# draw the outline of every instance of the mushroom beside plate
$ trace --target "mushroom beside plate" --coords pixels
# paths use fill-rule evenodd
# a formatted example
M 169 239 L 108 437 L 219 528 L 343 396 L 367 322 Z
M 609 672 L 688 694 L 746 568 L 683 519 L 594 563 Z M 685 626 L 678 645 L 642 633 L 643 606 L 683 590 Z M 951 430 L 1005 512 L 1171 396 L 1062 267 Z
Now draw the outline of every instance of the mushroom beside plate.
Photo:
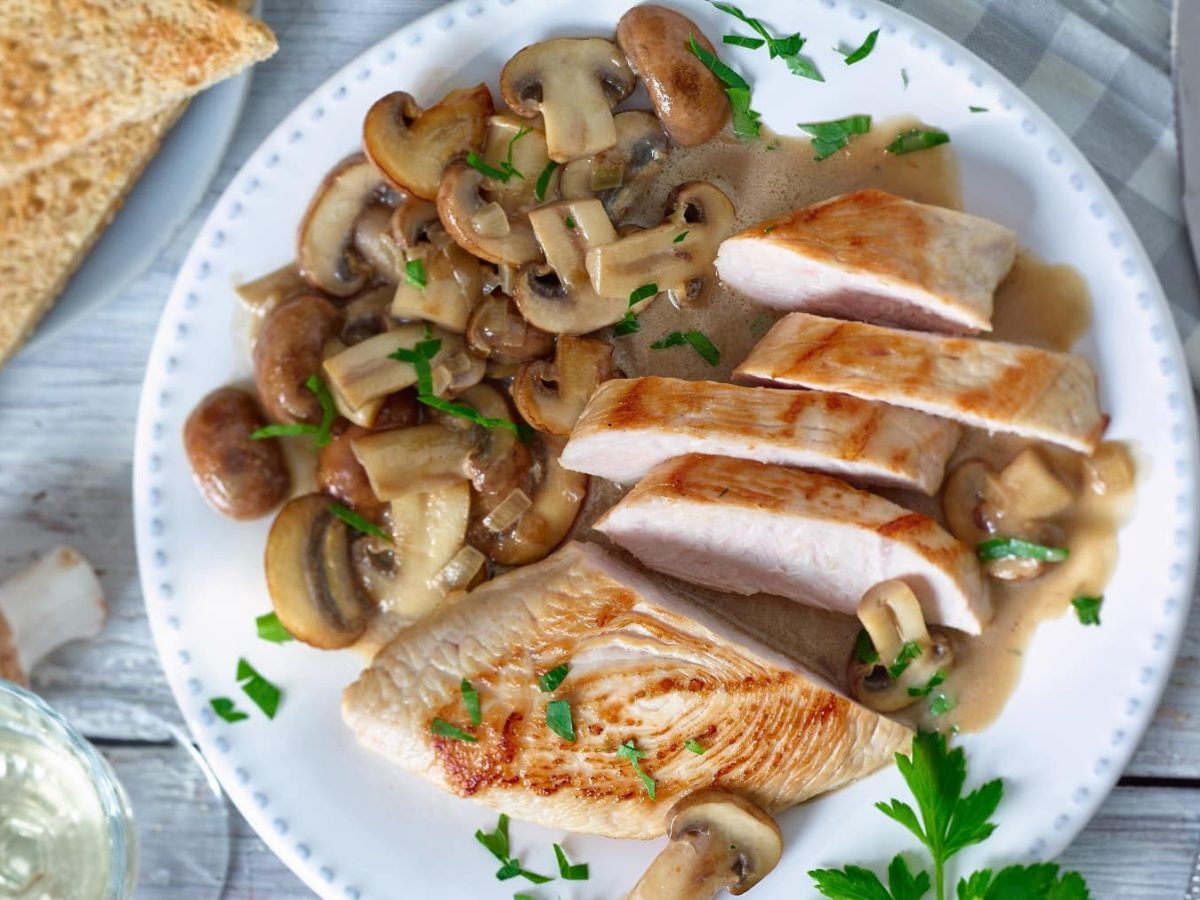
M 340 693 L 363 665 L 354 654 L 258 641 L 253 618 L 271 609 L 261 560 L 270 521 L 232 523 L 209 509 L 195 488 L 178 440 L 187 414 L 206 393 L 248 373 L 248 358 L 232 336 L 237 301 L 231 285 L 290 262 L 295 228 L 324 173 L 356 149 L 364 114 L 377 99 L 399 88 L 429 105 L 451 88 L 489 81 L 495 98 L 499 65 L 530 42 L 565 35 L 609 35 L 629 3 L 611 0 L 572 5 L 467 1 L 450 5 L 386 38 L 299 104 L 249 159 L 200 231 L 167 303 L 149 362 L 138 422 L 134 495 L 138 555 L 146 606 L 167 677 L 195 737 L 234 802 L 275 852 L 324 898 L 386 898 L 402 883 L 412 895 L 512 898 L 514 883 L 495 881 L 495 860 L 471 839 L 476 829 L 493 829 L 496 814 L 407 777 L 359 746 L 339 718 Z M 1100 627 L 1083 628 L 1071 617 L 1046 624 L 1030 647 L 1021 686 L 1000 719 L 983 734 L 964 737 L 973 778 L 1003 777 L 1012 787 L 998 813 L 1001 826 L 984 847 L 962 853 L 964 871 L 994 860 L 1054 856 L 1080 830 L 1115 781 L 1149 721 L 1172 664 L 1189 601 L 1196 554 L 1196 444 L 1191 391 L 1160 288 L 1131 228 L 1101 180 L 1046 116 L 999 74 L 946 37 L 875 0 L 813 6 L 801 20 L 788 0 L 750 0 L 742 6 L 778 30 L 802 27 L 827 83 L 799 79 L 765 53 L 720 47 L 723 56 L 748 77 L 764 121 L 790 134 L 798 107 L 812 120 L 914 113 L 948 131 L 961 161 L 966 209 L 1019 228 L 1021 241 L 1047 260 L 1075 265 L 1090 285 L 1096 313 L 1093 329 L 1081 348 L 1099 367 L 1114 438 L 1135 441 L 1144 458 L 1137 506 L 1120 537 L 1120 556 Z M 904 792 L 896 772 L 888 771 L 778 817 L 785 848 L 777 868 L 751 894 L 761 899 L 806 897 L 807 870 L 819 865 L 869 864 L 915 846 L 873 804 Z M 561 843 L 571 861 L 590 863 L 589 882 L 555 882 L 562 897 L 623 897 L 667 842 L 615 842 L 512 822 L 513 847 L 531 871 L 557 873 L 551 842 Z M 240 696 L 234 676 L 239 655 L 281 686 L 285 697 L 273 722 L 258 714 L 233 725 L 215 718 L 207 706 L 210 696 Z M 738 28 L 730 19 L 700 0 L 675 3 L 713 38 Z M 857 43 L 873 28 L 883 29 L 871 57 L 848 68 L 829 47 Z M 1026 753 L 1030 734 L 1037 734 L 1042 753 Z M 972 116 L 969 105 L 986 105 L 992 113 Z

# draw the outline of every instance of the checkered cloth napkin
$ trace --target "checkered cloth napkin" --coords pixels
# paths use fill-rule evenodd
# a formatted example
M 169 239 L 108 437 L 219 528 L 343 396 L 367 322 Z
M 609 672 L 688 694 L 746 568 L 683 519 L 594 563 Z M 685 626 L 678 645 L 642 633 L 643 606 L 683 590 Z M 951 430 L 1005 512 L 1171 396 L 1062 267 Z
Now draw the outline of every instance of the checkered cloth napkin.
M 1169 52 L 1171 0 L 884 0 L 931 25 L 983 58 L 1021 88 L 1068 134 L 1102 176 L 1126 212 L 1155 265 L 1185 346 L 1195 385 L 1200 385 L 1200 286 L 1187 237 L 1181 204 L 1182 189 L 1174 121 Z

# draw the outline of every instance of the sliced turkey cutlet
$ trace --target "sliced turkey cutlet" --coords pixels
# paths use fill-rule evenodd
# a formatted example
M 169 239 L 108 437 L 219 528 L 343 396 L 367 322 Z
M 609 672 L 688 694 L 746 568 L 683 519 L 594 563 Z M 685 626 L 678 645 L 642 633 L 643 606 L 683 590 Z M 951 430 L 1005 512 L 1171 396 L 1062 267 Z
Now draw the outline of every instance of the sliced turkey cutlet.
M 700 788 L 719 786 L 745 796 L 772 813 L 858 779 L 887 764 L 911 736 L 905 728 L 831 691 L 798 665 L 755 642 L 686 601 L 665 592 L 594 545 L 570 543 L 546 559 L 487 582 L 458 603 L 413 626 L 386 646 L 343 697 L 343 717 L 364 744 L 448 791 L 519 818 L 550 826 L 620 838 L 653 838 L 664 833 L 664 812 L 677 798 Z M 576 740 L 563 739 L 546 725 L 547 703 L 553 699 L 569 702 Z M 628 741 L 644 754 L 639 765 L 654 780 L 657 800 L 651 798 L 628 758 L 615 752 Z M 482 722 L 474 727 L 465 713 L 460 686 L 465 677 L 479 693 Z M 537 677 L 567 663 L 570 672 L 551 695 L 540 691 Z M 430 729 L 437 718 L 466 730 L 476 741 L 436 736 Z M 707 748 L 701 756 L 687 750 L 689 739 Z
M 978 635 L 991 617 L 991 607 L 976 554 L 931 519 L 829 476 L 755 462 L 694 454 L 660 464 L 594 526 L 649 567 L 690 582 L 740 594 L 769 593 L 854 616 L 861 597 L 871 586 L 888 579 L 903 579 L 916 593 L 927 621 Z
M 651 376 L 606 381 L 596 390 L 573 430 L 560 462 L 567 468 L 625 483 L 634 483 L 662 461 L 690 453 L 708 453 L 829 472 L 854 482 L 935 492 L 941 484 L 946 461 L 958 442 L 960 428 L 946 420 L 847 396 L 815 391 L 780 390 Z
M 948 418 L 992 432 L 1004 432 L 1053 443 L 1090 455 L 1107 426 L 1097 398 L 1097 378 L 1089 362 L 1083 357 L 1008 343 L 904 331 L 795 313 L 780 319 L 733 373 L 735 382 L 834 391 Z
M 994 290 L 1013 265 L 1017 249 L 1015 232 L 996 223 L 957 211 L 918 203 L 879 190 L 862 190 L 834 198 L 758 224 L 722 242 L 715 264 L 722 281 L 763 305 L 877 323 L 958 333 L 990 331 Z

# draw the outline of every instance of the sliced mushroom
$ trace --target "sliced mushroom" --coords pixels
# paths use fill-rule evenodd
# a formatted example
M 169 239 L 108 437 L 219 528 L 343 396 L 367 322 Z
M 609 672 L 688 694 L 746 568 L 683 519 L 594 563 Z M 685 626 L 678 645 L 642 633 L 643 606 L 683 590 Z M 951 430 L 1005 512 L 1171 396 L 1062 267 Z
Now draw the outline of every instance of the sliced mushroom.
M 289 501 L 278 514 L 269 533 L 265 555 L 266 578 L 274 610 L 284 628 L 300 641 L 324 649 L 337 649 L 353 643 L 365 630 L 372 610 L 360 586 L 351 550 L 353 536 L 348 526 L 331 512 L 332 501 L 323 494 L 308 494 Z
M 342 162 L 329 173 L 310 203 L 298 231 L 297 264 L 302 275 L 311 285 L 337 297 L 351 296 L 361 290 L 372 276 L 373 270 L 355 244 L 356 227 L 362 213 L 371 205 L 397 199 L 387 186 L 376 169 L 361 155 L 355 155 Z
M 304 422 L 315 424 L 321 421 L 322 411 L 318 398 L 306 386 L 306 381 L 319 371 L 326 343 L 338 332 L 341 317 L 337 309 L 321 296 L 305 294 L 290 299 L 276 306 L 264 320 L 253 348 L 254 379 L 259 397 L 269 417 L 278 422 Z
M 403 255 L 392 233 L 393 207 L 382 203 L 369 205 L 363 210 L 355 224 L 353 239 L 354 247 L 378 279 L 394 284 L 403 277 L 404 265 Z
M 500 90 L 507 104 L 519 115 L 530 117 L 542 113 L 549 155 L 555 161 L 564 162 L 592 155 L 616 144 L 616 135 L 611 109 L 632 92 L 637 81 L 617 46 L 610 41 L 599 38 L 559 38 L 527 46 L 506 63 L 500 75 Z
M 774 820 L 748 799 L 720 789 L 703 789 L 687 795 L 675 803 L 667 814 L 666 825 L 670 843 L 655 859 L 629 894 L 627 900 L 709 900 L 725 890 L 734 895 L 741 895 L 752 888 L 776 867 L 782 854 L 782 834 Z
M 563 167 L 559 179 L 559 194 L 564 199 L 583 199 L 599 194 L 611 219 L 619 223 L 626 217 L 664 165 L 669 153 L 667 137 L 654 114 L 644 110 L 629 110 L 617 114 L 614 118 L 617 140 L 614 146 L 590 157 L 570 162 Z
M 947 635 L 940 630 L 929 633 L 918 600 L 906 583 L 896 579 L 879 583 L 865 593 L 856 614 L 869 635 L 878 658 L 875 662 L 865 662 L 853 657 L 850 664 L 850 688 L 856 699 L 879 712 L 892 712 L 912 705 L 922 695 L 910 693 L 908 688 L 924 688 L 939 670 L 944 671 L 953 664 L 953 648 Z M 915 646 L 916 654 L 910 658 L 909 654 Z
M 396 187 L 427 200 L 435 200 L 444 168 L 450 160 L 471 150 L 479 151 L 485 137 L 488 117 L 495 111 L 491 95 L 485 83 L 472 88 L 450 91 L 440 102 L 424 110 L 406 92 L 394 92 L 383 97 L 372 106 L 364 120 L 363 141 L 366 154 L 382 174 Z
M 393 210 L 391 221 L 392 235 L 398 246 L 404 249 L 412 248 L 431 240 L 431 230 L 440 225 L 436 203 L 414 197 L 408 197 Z
M 508 428 L 488 428 L 476 426 L 475 445 L 468 455 L 465 470 L 475 490 L 480 494 L 502 497 L 526 484 L 532 463 L 531 450 Z M 499 389 L 492 385 L 478 384 L 462 395 L 459 400 L 472 408 L 485 418 L 515 420 L 510 404 Z
M 1000 511 L 993 503 L 999 492 L 995 485 L 995 473 L 987 463 L 978 459 L 969 459 L 957 466 L 946 479 L 941 494 L 943 516 L 951 533 L 966 544 L 973 546 L 993 535 L 998 531 L 1001 520 Z
M 516 266 L 539 259 L 541 252 L 529 222 L 524 216 L 509 217 L 507 234 L 486 236 L 477 229 L 476 217 L 491 201 L 483 196 L 484 175 L 463 160 L 454 160 L 446 167 L 437 195 L 437 208 L 439 217 L 445 229 L 457 244 L 472 255 L 496 264 Z
M 472 520 L 470 543 L 481 550 L 497 564 L 515 566 L 535 562 L 545 557 L 566 538 L 586 497 L 588 480 L 584 475 L 564 469 L 558 461 L 563 442 L 557 438 L 542 436 L 532 445 L 535 458 L 528 493 L 533 505 L 507 530 L 495 533 L 483 526 L 482 521 L 506 496 L 476 494 L 473 499 Z
M 338 338 L 344 346 L 352 346 L 387 330 L 390 324 L 389 314 L 395 291 L 394 286 L 385 284 L 370 289 L 357 296 L 342 308 L 343 319 Z
M 563 335 L 558 339 L 554 361 L 538 360 L 527 362 L 519 369 L 513 384 L 513 398 L 523 418 L 540 432 L 557 435 L 569 435 L 589 399 L 600 383 L 613 377 L 612 346 L 608 341 Z
M 584 334 L 620 320 L 629 308 L 628 294 L 621 298 L 601 297 L 594 291 L 585 266 L 585 259 L 590 250 L 609 244 L 616 239 L 616 234 L 600 201 L 589 199 L 551 203 L 530 212 L 530 219 L 546 257 L 548 264 L 529 264 L 519 271 L 515 288 L 514 300 L 525 319 L 540 329 L 558 334 Z
M 279 303 L 298 294 L 311 292 L 311 286 L 301 275 L 295 263 L 292 262 L 254 280 L 238 285 L 235 290 L 248 310 L 263 316 Z
M 390 620 L 406 625 L 423 618 L 444 602 L 450 587 L 439 580 L 439 576 L 464 545 L 470 509 L 470 487 L 465 480 L 428 491 L 407 493 L 391 503 L 391 520 L 399 571 L 389 590 L 378 599 Z
M 375 432 L 352 439 L 352 449 L 366 473 L 375 496 L 383 501 L 390 501 L 409 493 L 433 490 L 446 485 L 466 481 L 467 461 L 472 445 L 470 438 L 463 433 L 455 432 L 436 424 L 429 424 L 394 430 Z
M 549 355 L 554 350 L 555 340 L 553 335 L 528 324 L 511 298 L 496 290 L 480 302 L 471 314 L 465 335 L 469 347 L 478 354 L 502 365 L 519 363 L 532 359 Z
M 549 162 L 545 133 L 535 122 L 509 114 L 499 114 L 490 119 L 483 155 L 484 162 L 503 172 L 502 164 L 510 164 L 517 173 L 506 180 L 485 178 L 484 186 L 490 197 L 509 215 L 515 217 L 523 214 L 546 199 L 539 200 L 535 194 L 536 184 Z
M 323 493 L 351 507 L 369 519 L 379 521 L 385 510 L 385 505 L 375 494 L 365 471 L 353 451 L 353 440 L 371 433 L 366 429 L 358 426 L 349 426 L 318 452 L 315 476 L 317 486 Z
M 0 677 L 24 685 L 28 685 L 28 676 L 39 661 L 63 644 L 96 636 L 104 626 L 107 610 L 103 589 L 94 569 L 79 552 L 69 547 L 61 546 L 47 552 L 22 571 L 0 584 Z
M 586 265 L 594 289 L 599 296 L 618 298 L 625 297 L 642 285 L 653 282 L 662 290 L 688 291 L 690 282 L 696 279 L 715 279 L 712 266 L 719 244 L 733 229 L 735 210 L 729 198 L 718 188 L 707 182 L 695 181 L 678 185 L 668 198 L 668 214 L 661 225 L 631 234 L 612 243 L 589 250 Z
M 730 106 L 724 85 L 689 49 L 689 39 L 693 36 L 702 47 L 715 55 L 715 50 L 696 24 L 676 11 L 652 4 L 645 4 L 629 9 L 618 22 L 616 39 L 631 68 L 642 81 L 664 127 L 673 140 L 681 146 L 695 146 L 710 140 L 723 128 L 729 116 Z
M 398 319 L 418 319 L 432 322 L 450 331 L 461 333 L 465 330 L 470 313 L 483 296 L 483 281 L 481 265 L 478 259 L 453 242 L 447 242 L 440 248 L 429 240 L 406 250 L 405 261 L 420 260 L 425 277 L 425 285 L 402 279 L 396 286 L 390 315 Z

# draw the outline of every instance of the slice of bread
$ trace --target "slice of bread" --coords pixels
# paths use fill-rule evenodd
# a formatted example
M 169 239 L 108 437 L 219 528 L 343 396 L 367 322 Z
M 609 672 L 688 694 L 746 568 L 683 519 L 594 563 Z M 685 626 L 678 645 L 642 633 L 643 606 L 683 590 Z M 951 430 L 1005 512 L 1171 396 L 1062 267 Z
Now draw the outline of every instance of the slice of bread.
M 264 24 L 232 7 L 201 0 L 0 0 L 0 186 L 10 182 L 27 172 L 63 159 L 80 145 L 134 121 L 147 119 L 255 62 L 270 56 L 277 47 L 273 34 Z

